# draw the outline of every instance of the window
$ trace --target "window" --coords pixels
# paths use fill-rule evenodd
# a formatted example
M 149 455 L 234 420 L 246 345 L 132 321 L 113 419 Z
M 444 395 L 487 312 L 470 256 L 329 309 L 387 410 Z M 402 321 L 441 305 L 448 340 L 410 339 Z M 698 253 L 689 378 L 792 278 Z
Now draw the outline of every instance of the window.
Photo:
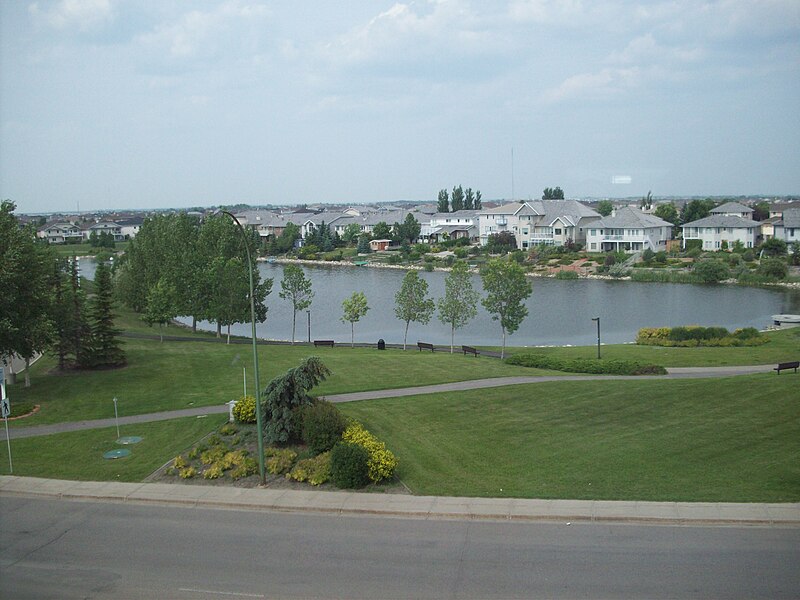
M 523 235 L 528 235 L 529 230 L 526 228 L 525 227 L 522 231 Z
M 557 235 L 561 235 L 562 230 L 560 228 L 556 228 L 554 231 L 554 234 Z
M 596 234 L 596 229 L 591 229 L 590 231 L 590 235 L 595 236 Z
M 590 245 L 591 250 L 596 250 L 596 243 L 592 242 Z

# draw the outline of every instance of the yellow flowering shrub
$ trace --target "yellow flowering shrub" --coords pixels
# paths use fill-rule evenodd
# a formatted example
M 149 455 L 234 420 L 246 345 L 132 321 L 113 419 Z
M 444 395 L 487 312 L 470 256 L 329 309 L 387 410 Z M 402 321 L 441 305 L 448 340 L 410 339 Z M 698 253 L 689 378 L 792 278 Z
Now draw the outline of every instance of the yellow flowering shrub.
M 267 448 L 264 453 L 266 458 L 265 465 L 267 471 L 271 474 L 283 474 L 287 472 L 291 469 L 294 462 L 297 457 L 297 453 L 290 449 Z
M 183 468 L 179 470 L 179 476 L 184 479 L 192 478 L 198 473 L 194 467 L 188 466 L 190 467 Z
M 392 477 L 397 464 L 397 460 L 392 452 L 386 448 L 385 443 L 381 441 L 367 430 L 358 422 L 352 422 L 343 433 L 342 438 L 345 441 L 356 444 L 366 449 L 369 455 L 368 465 L 369 469 L 369 478 L 376 483 L 384 479 Z
M 240 422 L 247 423 L 256 423 L 256 401 L 254 396 L 248 395 L 240 398 L 239 399 L 234 406 L 232 411 L 235 419 Z
M 203 472 L 203 479 L 217 479 L 223 475 L 223 469 L 222 465 L 217 461 Z
M 185 458 L 181 455 L 179 455 L 175 457 L 175 458 L 172 466 L 176 469 L 181 469 L 187 467 L 188 465 Z
M 315 486 L 319 485 L 326 482 L 330 479 L 330 473 L 331 453 L 328 451 L 311 458 L 300 460 L 290 472 L 286 474 L 286 477 L 302 482 L 307 482 Z

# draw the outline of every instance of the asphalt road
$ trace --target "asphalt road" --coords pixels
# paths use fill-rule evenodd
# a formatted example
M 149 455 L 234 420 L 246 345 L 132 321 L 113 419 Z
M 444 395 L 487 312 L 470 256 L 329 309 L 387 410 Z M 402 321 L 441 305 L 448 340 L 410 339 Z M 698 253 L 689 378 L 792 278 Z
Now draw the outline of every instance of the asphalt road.
M 4 497 L 0 499 L 0 598 L 167 598 L 186 599 L 233 598 L 695 598 L 797 598 L 800 594 L 800 529 L 574 524 L 528 524 L 499 522 L 435 521 L 288 514 Z

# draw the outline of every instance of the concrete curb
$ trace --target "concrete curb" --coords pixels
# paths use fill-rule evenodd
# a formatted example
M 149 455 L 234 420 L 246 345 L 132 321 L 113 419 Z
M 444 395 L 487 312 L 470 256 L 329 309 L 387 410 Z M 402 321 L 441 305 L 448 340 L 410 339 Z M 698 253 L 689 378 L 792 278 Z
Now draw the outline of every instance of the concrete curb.
M 417 519 L 494 521 L 588 523 L 622 523 L 702 526 L 761 526 L 800 527 L 800 503 L 772 504 L 663 502 L 510 499 L 421 496 L 304 490 L 288 490 L 151 483 L 97 482 L 72 481 L 0 475 L 0 496 L 40 497 L 70 501 L 115 502 L 146 505 L 151 504 L 198 508 L 322 514 L 342 516 L 373 516 Z

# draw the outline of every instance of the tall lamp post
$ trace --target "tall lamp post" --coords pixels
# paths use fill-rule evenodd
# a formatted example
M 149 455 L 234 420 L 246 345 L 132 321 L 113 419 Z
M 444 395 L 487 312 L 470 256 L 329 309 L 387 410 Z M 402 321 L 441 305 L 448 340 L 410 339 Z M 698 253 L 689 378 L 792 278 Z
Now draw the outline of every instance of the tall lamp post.
M 591 320 L 597 322 L 597 358 L 599 359 L 601 358 L 600 351 L 600 317 L 596 317 Z
M 260 481 L 262 486 L 266 485 L 265 472 L 262 415 L 260 399 L 259 374 L 256 334 L 255 303 L 252 259 L 246 234 L 243 227 L 237 218 L 231 213 L 227 211 L 220 211 L 224 214 L 230 217 L 236 224 L 242 236 L 247 256 L 248 264 L 250 300 L 251 324 L 252 328 L 251 332 L 253 353 L 256 408 L 256 416 L 259 462 Z

